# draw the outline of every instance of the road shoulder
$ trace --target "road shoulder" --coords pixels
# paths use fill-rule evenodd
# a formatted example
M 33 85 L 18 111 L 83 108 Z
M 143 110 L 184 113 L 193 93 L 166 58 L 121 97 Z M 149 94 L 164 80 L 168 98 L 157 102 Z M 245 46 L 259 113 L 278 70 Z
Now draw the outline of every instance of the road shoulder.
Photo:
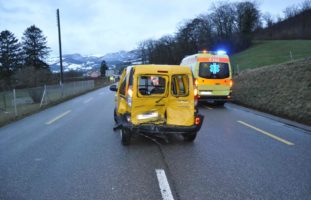
M 282 118 L 277 116 L 262 112 L 249 108 L 244 107 L 233 103 L 228 103 L 224 104 L 229 108 L 242 110 L 246 112 L 250 112 L 255 114 L 261 116 L 277 121 L 287 125 L 290 126 L 305 130 L 307 132 L 305 133 L 311 134 L 311 127 L 307 125 L 303 124 L 297 122 Z

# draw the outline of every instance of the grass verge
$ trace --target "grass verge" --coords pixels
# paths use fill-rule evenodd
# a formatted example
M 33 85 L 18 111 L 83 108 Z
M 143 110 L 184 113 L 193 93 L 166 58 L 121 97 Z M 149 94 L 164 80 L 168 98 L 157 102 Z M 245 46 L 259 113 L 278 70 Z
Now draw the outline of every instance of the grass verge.
M 311 57 L 307 58 L 280 64 L 267 66 L 255 69 L 251 69 L 243 71 L 237 76 L 234 77 L 235 81 L 233 89 L 233 98 L 235 102 L 244 106 L 252 108 L 278 116 L 292 120 L 309 125 L 311 125 L 311 67 Z

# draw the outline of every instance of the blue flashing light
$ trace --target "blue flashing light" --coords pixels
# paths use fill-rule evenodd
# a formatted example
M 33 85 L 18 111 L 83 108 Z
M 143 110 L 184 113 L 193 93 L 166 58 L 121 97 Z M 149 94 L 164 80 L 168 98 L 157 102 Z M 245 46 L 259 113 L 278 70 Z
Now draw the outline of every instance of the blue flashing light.
M 217 55 L 226 55 L 228 53 L 226 51 L 222 50 L 218 50 L 217 53 Z

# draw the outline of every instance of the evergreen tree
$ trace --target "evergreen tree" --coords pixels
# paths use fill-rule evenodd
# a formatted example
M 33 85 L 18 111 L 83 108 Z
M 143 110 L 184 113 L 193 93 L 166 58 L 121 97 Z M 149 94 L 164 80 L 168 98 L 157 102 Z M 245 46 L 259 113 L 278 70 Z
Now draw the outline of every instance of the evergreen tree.
M 105 60 L 104 59 L 101 63 L 100 68 L 101 76 L 105 77 L 105 71 L 108 70 L 108 67 Z
M 20 57 L 21 51 L 20 45 L 17 38 L 14 35 L 14 34 L 7 30 L 5 30 L 0 33 L 0 78 L 4 80 L 9 84 L 11 75 L 12 75 L 15 70 L 19 67 L 20 67 L 21 61 Z
M 49 69 L 49 65 L 44 62 L 44 59 L 48 56 L 50 48 L 48 47 L 47 46 L 47 41 L 41 30 L 34 25 L 28 27 L 24 33 L 22 39 L 22 45 L 24 57 L 24 62 L 25 66 L 32 66 L 36 68 L 34 69 Z

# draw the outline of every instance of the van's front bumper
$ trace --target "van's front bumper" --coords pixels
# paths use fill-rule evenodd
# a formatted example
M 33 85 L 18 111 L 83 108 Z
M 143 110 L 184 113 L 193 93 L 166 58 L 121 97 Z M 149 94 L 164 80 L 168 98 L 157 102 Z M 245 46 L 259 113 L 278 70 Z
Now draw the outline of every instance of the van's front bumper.
M 122 124 L 122 128 L 126 129 L 132 133 L 134 134 L 137 133 L 157 134 L 181 134 L 198 132 L 201 128 L 203 122 L 204 116 L 200 115 L 195 116 L 200 118 L 200 122 L 198 125 L 188 126 L 177 126 L 161 124 L 151 124 L 147 123 L 145 124 L 135 125 L 129 122 L 123 122 Z

